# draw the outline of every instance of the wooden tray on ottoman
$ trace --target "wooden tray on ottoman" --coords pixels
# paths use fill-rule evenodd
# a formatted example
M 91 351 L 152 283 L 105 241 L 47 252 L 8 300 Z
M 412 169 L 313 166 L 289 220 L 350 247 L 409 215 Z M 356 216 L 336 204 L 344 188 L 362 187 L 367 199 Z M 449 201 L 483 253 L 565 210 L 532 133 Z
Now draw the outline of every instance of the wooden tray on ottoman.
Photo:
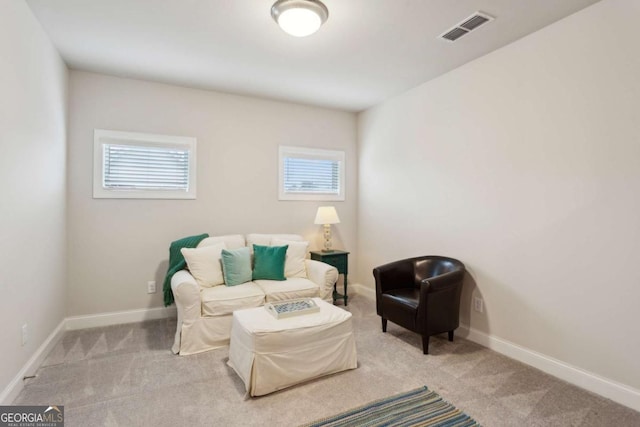
M 310 298 L 303 298 L 301 299 L 297 299 L 271 303 L 266 303 L 264 306 L 269 313 L 277 319 L 287 318 L 290 317 L 319 312 L 321 310 L 316 303 Z

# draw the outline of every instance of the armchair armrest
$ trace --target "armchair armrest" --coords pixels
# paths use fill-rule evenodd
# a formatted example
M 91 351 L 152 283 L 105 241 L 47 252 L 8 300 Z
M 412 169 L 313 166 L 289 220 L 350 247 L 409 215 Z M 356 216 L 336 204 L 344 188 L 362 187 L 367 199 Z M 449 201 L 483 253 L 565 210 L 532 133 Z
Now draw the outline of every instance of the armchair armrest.
M 189 324 L 193 323 L 199 319 L 201 315 L 201 303 L 200 288 L 195 279 L 187 270 L 182 270 L 175 273 L 171 280 L 171 285 L 177 310 L 177 321 L 176 334 L 172 350 L 176 355 L 180 350 L 181 331 L 183 324 Z
M 418 310 L 421 311 L 422 307 L 427 308 L 430 300 L 438 299 L 439 295 L 434 295 L 454 288 L 459 284 L 461 284 L 464 276 L 464 270 L 456 270 L 441 275 L 423 279 L 420 284 L 420 306 Z M 455 296 L 455 289 L 454 291 L 454 298 Z
M 336 268 L 328 264 L 314 260 L 306 259 L 305 262 L 308 278 L 312 281 L 320 286 L 320 298 L 327 301 L 332 301 L 333 289 L 335 283 L 337 282 L 339 274 Z
M 421 295 L 424 290 L 430 292 L 437 292 L 454 284 L 463 280 L 464 274 L 464 270 L 456 270 L 441 275 L 428 278 L 421 280 Z
M 418 322 L 422 331 L 429 333 L 433 331 L 451 331 L 455 329 L 459 326 L 459 313 L 460 299 L 464 274 L 464 270 L 460 269 L 422 280 L 420 284 L 420 298 L 417 310 Z M 432 319 L 428 323 L 427 319 Z M 430 317 L 427 313 L 431 313 Z

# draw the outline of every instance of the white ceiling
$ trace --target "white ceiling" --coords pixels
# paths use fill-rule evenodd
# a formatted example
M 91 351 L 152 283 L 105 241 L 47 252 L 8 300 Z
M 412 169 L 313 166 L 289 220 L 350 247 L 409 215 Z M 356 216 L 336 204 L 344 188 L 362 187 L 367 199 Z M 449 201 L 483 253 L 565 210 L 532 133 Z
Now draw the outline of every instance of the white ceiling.
M 329 10 L 329 19 L 317 34 L 304 38 L 295 38 L 281 31 L 270 16 L 270 7 L 275 0 L 26 0 L 66 62 L 71 68 L 187 86 L 291 101 L 353 111 L 360 111 L 466 63 L 598 1 L 594 0 L 323 0 Z M 453 43 L 442 41 L 436 37 L 476 11 L 482 11 L 497 18 Z

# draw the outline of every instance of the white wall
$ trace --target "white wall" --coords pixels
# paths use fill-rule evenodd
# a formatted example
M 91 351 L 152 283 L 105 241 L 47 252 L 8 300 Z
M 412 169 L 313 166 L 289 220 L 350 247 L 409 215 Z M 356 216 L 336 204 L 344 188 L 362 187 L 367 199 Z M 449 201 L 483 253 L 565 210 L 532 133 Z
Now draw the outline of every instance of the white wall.
M 5 389 L 0 402 L 7 397 L 5 388 L 62 320 L 65 314 L 65 184 L 67 73 L 66 67 L 24 1 L 1 1 L 0 7 L 0 143 L 2 148 L 0 158 L 0 214 L 0 233 L 2 244 L 0 248 L 0 340 L 2 347 L 0 358 L 0 390 Z M 26 345 L 22 347 L 21 328 L 24 323 L 28 324 L 29 339 Z
M 70 84 L 68 278 L 68 315 L 79 315 L 162 306 L 161 284 L 166 272 L 170 242 L 184 236 L 206 232 L 212 235 L 259 232 L 284 232 L 304 234 L 316 249 L 322 246 L 322 229 L 313 223 L 317 207 L 324 204 L 335 205 L 342 222 L 334 227 L 334 247 L 355 250 L 356 241 L 356 116 L 351 113 L 113 77 L 84 72 L 71 71 Z M 93 128 L 197 137 L 197 200 L 148 200 L 92 199 Z M 279 144 L 344 150 L 346 154 L 347 187 L 345 202 L 316 202 L 278 201 L 277 185 L 278 148 Z M 150 295 L 146 294 L 146 282 L 156 279 L 159 293 Z
M 459 258 L 467 265 L 472 277 L 464 293 L 462 322 L 477 330 L 630 387 L 640 390 L 640 345 L 637 314 L 640 297 L 640 32 L 640 2 L 633 0 L 605 0 L 510 45 L 381 104 L 359 116 L 359 281 L 373 287 L 372 267 L 409 256 L 441 254 Z M 471 292 L 485 299 L 485 315 L 471 311 Z

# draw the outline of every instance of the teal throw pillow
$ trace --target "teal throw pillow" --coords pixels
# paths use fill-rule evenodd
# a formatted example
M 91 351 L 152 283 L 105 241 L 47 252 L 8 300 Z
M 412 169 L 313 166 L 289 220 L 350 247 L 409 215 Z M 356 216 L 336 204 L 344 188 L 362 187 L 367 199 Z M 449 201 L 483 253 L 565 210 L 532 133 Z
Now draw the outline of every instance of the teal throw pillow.
M 282 246 L 267 246 L 253 245 L 254 253 L 254 259 L 253 280 L 258 280 L 262 279 L 267 280 L 274 280 L 281 281 L 286 280 L 284 272 L 285 270 L 285 261 L 288 245 Z
M 248 247 L 238 248 L 240 249 L 229 250 L 223 249 L 221 253 L 224 281 L 226 286 L 235 286 L 252 280 L 250 251 Z

